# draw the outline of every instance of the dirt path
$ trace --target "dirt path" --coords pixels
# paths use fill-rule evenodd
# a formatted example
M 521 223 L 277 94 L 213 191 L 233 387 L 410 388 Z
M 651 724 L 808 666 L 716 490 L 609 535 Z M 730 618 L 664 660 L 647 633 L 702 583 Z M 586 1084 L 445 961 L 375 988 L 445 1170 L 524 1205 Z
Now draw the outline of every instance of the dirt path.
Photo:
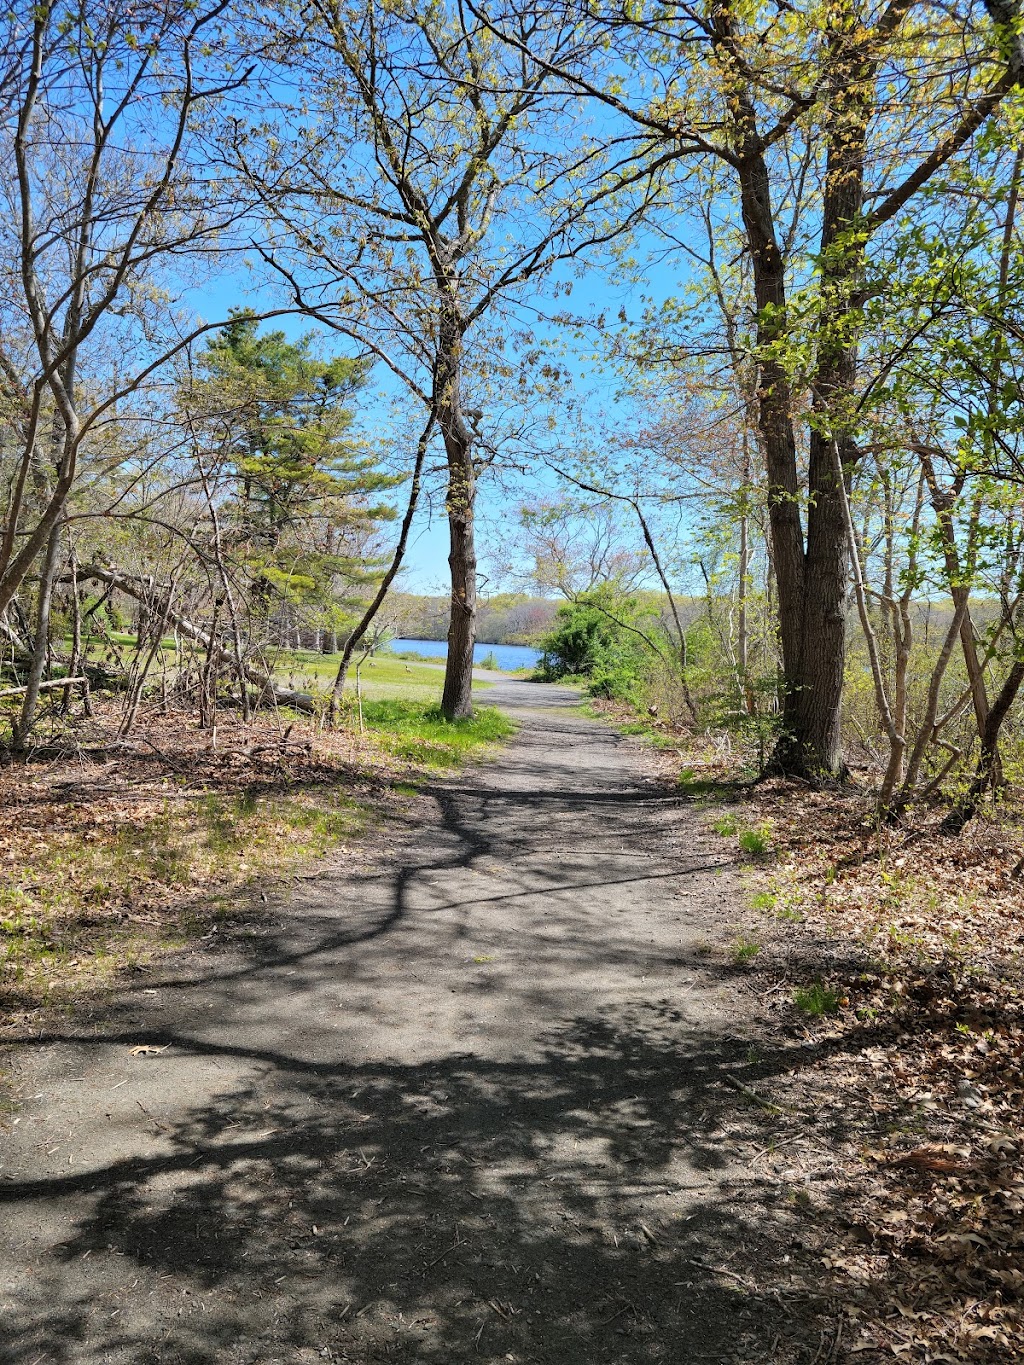
M 785 1261 L 795 1226 L 779 1187 L 759 1177 L 750 1153 L 764 1115 L 720 1081 L 726 1072 L 749 1084 L 758 1027 L 732 973 L 707 955 L 726 936 L 736 889 L 719 843 L 646 769 L 639 747 L 575 712 L 565 690 L 507 681 L 486 696 L 515 712 L 522 730 L 497 762 L 455 778 L 416 801 L 416 820 L 372 866 L 329 872 L 269 911 L 268 932 L 220 953 L 182 955 L 98 1016 L 75 1020 L 14 1052 L 13 1067 L 22 1102 L 0 1166 L 0 1360 L 7 1362 L 182 1362 L 541 1362 L 545 1363 L 815 1360 L 820 1338 Z M 130 1053 L 141 1042 L 163 1049 L 150 1057 Z

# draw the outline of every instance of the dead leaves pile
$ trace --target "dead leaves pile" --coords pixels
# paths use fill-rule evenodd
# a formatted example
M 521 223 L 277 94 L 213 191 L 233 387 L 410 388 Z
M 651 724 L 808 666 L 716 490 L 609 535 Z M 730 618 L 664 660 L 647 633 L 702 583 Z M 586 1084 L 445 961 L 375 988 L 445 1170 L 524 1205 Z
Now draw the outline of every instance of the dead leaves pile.
M 836 1017 L 816 1023 L 803 1022 L 787 1002 L 785 1009 L 823 1046 L 812 1071 L 843 1113 L 836 1223 L 823 1262 L 850 1317 L 847 1352 L 858 1361 L 972 1362 L 981 1365 L 1024 1357 L 1024 887 L 1011 875 L 1024 837 L 1009 818 L 981 823 L 953 841 L 931 832 L 875 829 L 856 800 L 839 794 L 799 792 L 781 783 L 765 783 L 751 795 L 750 818 L 769 822 L 778 861 L 759 881 L 774 892 L 772 936 L 779 949 L 762 964 L 796 986 L 817 978 L 834 986 L 845 1003 Z
M 1024 1015 L 1017 1000 L 1008 1012 L 1000 993 L 955 980 L 941 970 L 921 973 L 900 996 L 900 1004 L 868 1030 L 854 1018 L 839 1023 L 849 1047 L 816 1063 L 817 1082 L 841 1099 L 844 1110 L 843 1179 L 834 1205 L 843 1211 L 822 1264 L 840 1280 L 839 1291 L 858 1330 L 851 1351 L 866 1353 L 864 1358 L 993 1362 L 1024 1354 L 1021 1295 L 1024 1290 L 1024 1173 L 1020 1164 L 1024 1145 Z M 863 1045 L 864 1035 L 888 1034 L 885 1041 Z

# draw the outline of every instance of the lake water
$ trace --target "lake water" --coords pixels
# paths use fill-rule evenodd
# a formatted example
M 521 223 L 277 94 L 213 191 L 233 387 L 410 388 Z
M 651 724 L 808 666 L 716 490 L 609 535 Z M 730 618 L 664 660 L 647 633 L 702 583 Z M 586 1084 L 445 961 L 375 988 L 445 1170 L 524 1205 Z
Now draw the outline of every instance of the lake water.
M 533 668 L 541 657 L 540 651 L 526 646 L 479 643 L 474 646 L 474 661 L 477 665 L 490 653 L 497 658 L 499 668 L 504 671 L 514 671 L 525 668 Z M 447 643 L 443 641 L 407 639 L 396 639 L 390 642 L 389 648 L 396 653 L 411 651 L 423 655 L 442 659 L 447 657 Z

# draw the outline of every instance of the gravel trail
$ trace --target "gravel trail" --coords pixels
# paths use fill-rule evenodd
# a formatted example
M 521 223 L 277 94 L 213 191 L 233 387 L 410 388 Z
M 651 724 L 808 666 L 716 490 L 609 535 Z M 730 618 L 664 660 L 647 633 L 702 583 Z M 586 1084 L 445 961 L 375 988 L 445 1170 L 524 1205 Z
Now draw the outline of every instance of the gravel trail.
M 720 1077 L 740 1078 L 761 1025 L 721 951 L 740 895 L 728 854 L 695 813 L 653 776 L 641 746 L 580 715 L 565 689 L 504 680 L 487 696 L 512 712 L 521 728 L 495 762 L 470 769 L 416 797 L 407 823 L 384 826 L 370 862 L 331 867 L 270 905 L 258 935 L 220 950 L 176 954 L 101 1011 L 69 1018 L 11 1053 L 20 1107 L 0 1144 L 0 1361 L 15 1363 L 238 1365 L 323 1361 L 574 1365 L 812 1360 L 819 1331 L 786 1288 L 791 1214 L 752 1167 L 749 1137 L 765 1119 Z

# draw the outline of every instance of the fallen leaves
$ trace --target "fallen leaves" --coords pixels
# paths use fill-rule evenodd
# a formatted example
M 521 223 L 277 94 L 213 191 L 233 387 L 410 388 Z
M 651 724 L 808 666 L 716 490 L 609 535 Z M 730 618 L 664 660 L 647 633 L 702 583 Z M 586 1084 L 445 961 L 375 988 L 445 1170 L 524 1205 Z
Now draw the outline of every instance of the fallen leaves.
M 117 971 L 138 968 L 155 952 L 200 936 L 223 920 L 228 891 L 235 916 L 260 895 L 259 879 L 276 879 L 349 840 L 365 824 L 369 801 L 389 801 L 392 782 L 406 771 L 402 762 L 343 731 L 315 735 L 310 727 L 301 744 L 284 742 L 275 718 L 261 716 L 248 727 L 226 716 L 219 724 L 219 747 L 213 751 L 191 716 L 173 713 L 146 717 L 143 729 L 128 741 L 116 740 L 116 713 L 107 724 L 101 702 L 95 719 L 67 750 L 0 770 L 0 800 L 7 814 L 0 835 L 0 1011 L 0 1026 L 27 1022 L 40 1006 L 66 1002 L 107 983 Z M 164 762 L 165 750 L 174 754 L 173 769 Z
M 1024 839 L 1024 819 L 1009 803 L 953 840 L 928 831 L 943 812 L 923 812 L 915 829 L 877 827 L 863 799 L 774 780 L 751 788 L 743 819 L 753 825 L 770 821 L 778 860 L 771 869 L 748 873 L 758 918 L 747 925 L 765 947 L 745 968 L 790 1033 L 796 1032 L 809 1048 L 793 1082 L 812 1089 L 832 1116 L 824 1133 L 831 1184 L 830 1197 L 813 1211 L 825 1243 L 819 1258 L 850 1323 L 848 1354 L 866 1365 L 895 1360 L 990 1365 L 1024 1357 L 1024 894 L 1014 871 Z M 792 1008 L 793 990 L 816 980 L 836 993 L 838 1011 L 821 1019 Z M 726 775 L 689 751 L 684 761 L 712 779 Z

